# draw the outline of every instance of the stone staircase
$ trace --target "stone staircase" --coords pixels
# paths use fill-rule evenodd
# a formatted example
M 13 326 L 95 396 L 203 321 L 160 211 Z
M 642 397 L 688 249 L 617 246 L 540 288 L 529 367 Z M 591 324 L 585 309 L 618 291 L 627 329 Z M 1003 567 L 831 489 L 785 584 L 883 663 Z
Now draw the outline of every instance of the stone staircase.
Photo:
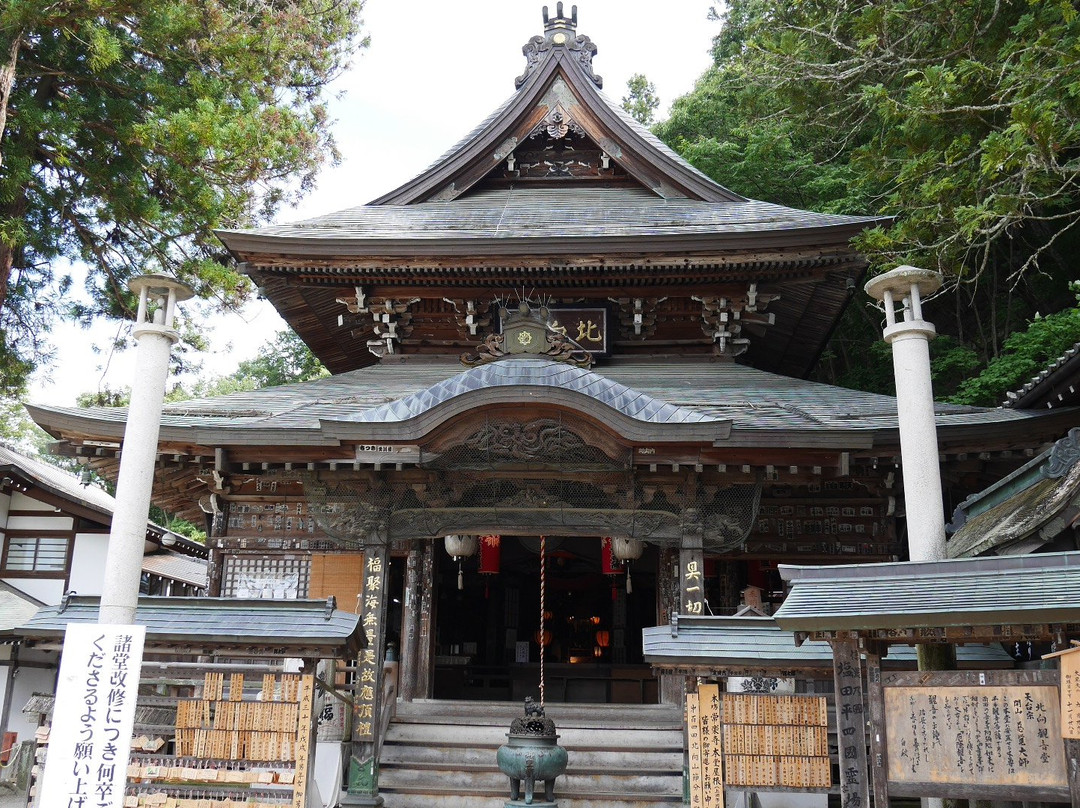
M 400 704 L 386 736 L 381 757 L 379 786 L 386 808 L 415 808 L 422 805 L 443 808 L 503 808 L 509 797 L 509 781 L 496 766 L 496 750 L 505 740 L 511 721 L 522 714 L 521 703 L 484 702 L 418 701 Z M 681 711 L 665 705 L 547 704 L 547 715 L 557 726 L 560 744 L 568 750 L 568 770 L 556 780 L 556 796 L 560 808 L 670 808 L 683 805 L 683 735 Z M 542 808 L 542 787 L 538 784 L 534 805 Z

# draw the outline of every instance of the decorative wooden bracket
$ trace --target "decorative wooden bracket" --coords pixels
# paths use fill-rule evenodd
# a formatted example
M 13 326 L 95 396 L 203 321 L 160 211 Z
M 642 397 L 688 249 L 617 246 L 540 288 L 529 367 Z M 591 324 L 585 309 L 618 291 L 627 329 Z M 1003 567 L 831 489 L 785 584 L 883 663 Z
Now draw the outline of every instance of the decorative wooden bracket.
M 748 324 L 763 326 L 773 325 L 776 315 L 761 312 L 772 301 L 779 298 L 779 294 L 759 293 L 756 284 L 750 284 L 746 296 L 737 298 L 717 297 L 693 297 L 692 299 L 702 304 L 703 332 L 712 339 L 718 354 L 734 357 L 743 354 L 749 347 L 749 339 L 742 334 L 743 325 Z
M 368 349 L 374 356 L 381 357 L 395 353 L 396 346 L 411 335 L 413 328 L 411 324 L 412 316 L 409 307 L 418 302 L 420 297 L 402 301 L 389 298 L 368 298 L 362 287 L 355 287 L 354 297 L 337 298 L 337 302 L 343 303 L 352 315 L 369 315 L 372 319 L 375 338 L 366 340 Z M 339 323 L 343 324 L 343 318 L 339 318 Z

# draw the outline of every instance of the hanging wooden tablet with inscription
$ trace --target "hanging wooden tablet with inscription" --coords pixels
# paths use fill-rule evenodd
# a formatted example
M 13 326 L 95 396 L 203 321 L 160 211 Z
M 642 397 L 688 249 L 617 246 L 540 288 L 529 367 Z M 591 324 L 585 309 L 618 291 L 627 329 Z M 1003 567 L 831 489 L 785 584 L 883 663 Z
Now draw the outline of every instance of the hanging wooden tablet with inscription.
M 688 750 L 688 768 L 690 803 L 691 808 L 703 808 L 704 791 L 703 784 L 703 775 L 699 707 L 699 696 L 697 692 L 686 694 L 686 719 Z
M 992 687 L 884 687 L 889 782 L 1057 787 L 1067 786 L 1057 688 L 1051 685 Z
M 724 694 L 722 698 L 724 775 L 726 784 L 730 786 L 770 786 L 814 790 L 831 788 L 831 766 L 828 744 L 828 721 L 825 697 L 801 696 L 778 696 L 763 694 Z
M 702 808 L 724 808 L 724 782 L 723 773 L 721 708 L 719 686 L 715 684 L 703 684 L 698 686 L 701 751 L 701 763 L 703 790 Z
M 1069 739 L 1080 739 L 1080 647 L 1061 654 L 1060 659 L 1061 716 L 1062 737 Z

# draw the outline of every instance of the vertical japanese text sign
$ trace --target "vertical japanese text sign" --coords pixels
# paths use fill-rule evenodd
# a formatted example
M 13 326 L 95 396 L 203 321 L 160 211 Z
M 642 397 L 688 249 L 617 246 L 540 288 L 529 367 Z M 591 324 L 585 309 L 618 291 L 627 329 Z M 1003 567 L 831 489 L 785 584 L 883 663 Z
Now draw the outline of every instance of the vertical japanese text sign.
M 1080 739 L 1080 648 L 1074 648 L 1060 656 L 1061 727 L 1063 737 L 1067 739 Z
M 125 784 L 145 637 L 145 626 L 135 625 L 68 624 L 66 631 L 47 756 L 37 804 L 57 808 L 119 808 L 123 805 Z

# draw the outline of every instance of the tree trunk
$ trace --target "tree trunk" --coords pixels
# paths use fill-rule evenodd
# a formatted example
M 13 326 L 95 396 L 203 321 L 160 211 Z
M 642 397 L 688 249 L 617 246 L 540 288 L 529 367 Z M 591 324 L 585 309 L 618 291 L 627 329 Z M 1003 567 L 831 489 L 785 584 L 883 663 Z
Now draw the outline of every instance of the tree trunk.
M 14 248 L 0 241 L 0 312 L 5 308 L 9 288 L 9 284 L 14 263 Z
M 3 163 L 3 150 L 2 145 L 5 132 L 8 108 L 11 94 L 14 83 L 18 54 L 23 41 L 24 31 L 20 30 L 13 34 L 11 41 L 8 45 L 6 60 L 0 68 L 0 167 Z

